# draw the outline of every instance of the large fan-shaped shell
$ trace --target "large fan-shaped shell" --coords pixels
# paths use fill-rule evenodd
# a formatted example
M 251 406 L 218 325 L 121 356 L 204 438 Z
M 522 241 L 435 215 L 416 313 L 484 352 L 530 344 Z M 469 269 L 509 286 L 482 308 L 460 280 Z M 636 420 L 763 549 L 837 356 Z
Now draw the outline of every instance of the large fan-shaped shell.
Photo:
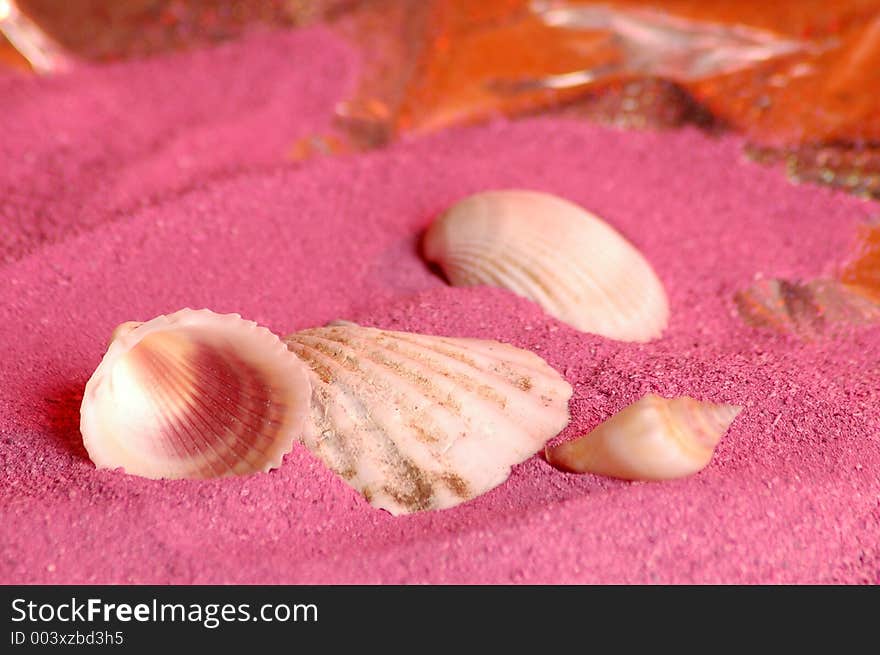
M 105 356 L 87 384 L 81 408 L 81 430 L 88 455 L 99 468 L 123 468 L 126 472 L 152 478 L 204 478 L 263 471 L 279 466 L 307 419 L 311 389 L 306 368 L 272 332 L 234 314 L 221 315 L 205 310 L 184 310 L 140 324 L 127 322 L 118 328 Z
M 585 436 L 547 450 L 546 455 L 549 462 L 558 467 L 573 472 L 586 472 L 632 480 L 663 480 L 683 477 L 694 474 L 709 464 L 719 441 L 742 408 L 737 406 L 698 401 L 686 396 L 668 399 L 652 394 L 648 394 L 601 424 Z
M 644 257 L 608 224 L 576 205 L 549 194 L 530 191 L 509 190 L 478 193 L 456 204 L 432 224 L 425 236 L 423 246 L 425 257 L 440 266 L 451 283 L 458 286 L 486 285 L 504 288 L 536 302 L 550 314 L 580 330 L 623 341 L 647 341 L 660 335 L 667 324 L 669 312 L 668 303 L 662 284 Z
M 572 391 L 567 382 L 536 354 L 498 342 L 474 339 L 448 338 L 382 330 L 338 323 L 328 327 L 306 330 L 285 338 L 289 348 L 310 366 L 313 392 L 311 420 L 303 435 L 305 446 L 375 505 L 396 514 L 451 507 L 487 491 L 507 479 L 511 467 L 534 454 L 568 423 L 567 403 Z

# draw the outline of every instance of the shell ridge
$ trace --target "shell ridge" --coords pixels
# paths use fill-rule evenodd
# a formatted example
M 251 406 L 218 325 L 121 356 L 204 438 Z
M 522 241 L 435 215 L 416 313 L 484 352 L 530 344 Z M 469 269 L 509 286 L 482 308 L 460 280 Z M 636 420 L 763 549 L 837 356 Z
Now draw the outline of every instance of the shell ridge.
M 314 383 L 313 410 L 315 427 L 349 435 L 306 444 L 326 463 L 371 501 L 395 513 L 453 506 L 506 480 L 512 466 L 533 455 L 568 419 L 567 402 L 572 387 L 538 355 L 501 342 L 482 342 L 367 328 L 334 326 L 309 330 L 287 337 L 288 347 L 306 361 L 314 377 L 318 367 L 333 371 L 331 375 Z M 378 403 L 379 413 L 360 409 L 342 425 L 342 417 L 319 407 L 331 400 L 349 413 L 348 404 L 356 401 L 366 407 Z M 495 384 L 503 406 L 483 398 L 480 387 Z M 522 371 L 534 381 L 519 387 L 510 371 Z M 354 474 L 344 475 L 340 468 L 353 459 L 359 459 Z M 363 448 L 357 453 L 348 447 L 353 437 L 362 440 Z M 439 440 L 426 440 L 419 430 L 439 433 Z M 460 407 L 449 405 L 450 395 L 459 397 Z M 386 471 L 384 483 L 378 470 Z
M 581 288 L 576 292 L 572 292 L 572 304 L 595 310 L 597 304 L 605 303 L 616 311 L 603 318 L 610 318 L 612 323 L 617 327 L 621 327 L 626 310 L 637 309 L 641 306 L 630 297 L 625 298 L 621 295 L 613 294 L 585 269 L 577 266 L 567 265 L 566 269 L 580 282 Z M 591 247 L 589 252 L 581 253 L 584 260 L 600 258 L 607 261 L 605 253 L 595 253 Z M 534 265 L 540 268 L 546 268 L 538 254 L 529 255 Z M 545 250 L 542 255 L 553 261 L 559 258 L 558 253 L 552 253 Z M 567 311 L 563 312 L 567 321 L 577 322 L 577 317 Z M 537 250 L 543 248 L 543 240 L 536 240 L 532 245 Z M 600 303 L 589 302 L 585 297 L 593 295 Z M 618 275 L 615 280 L 622 279 L 629 281 L 631 276 L 626 275 L 622 276 Z
M 524 260 L 541 269 L 558 284 L 564 284 L 554 269 L 549 267 L 544 262 L 555 262 L 559 259 L 558 244 L 545 243 L 545 233 L 535 232 L 530 240 L 528 248 L 513 247 L 520 244 L 507 244 L 507 249 L 503 252 L 499 252 L 500 256 L 508 259 L 522 269 Z M 483 238 L 479 239 L 471 237 L 469 242 L 456 244 L 454 253 L 467 252 L 471 260 L 479 261 L 486 258 L 486 251 L 498 251 L 490 238 Z M 566 288 L 570 295 L 576 298 L 577 295 L 570 286 L 566 284 Z M 567 267 L 581 277 L 584 273 L 575 267 Z M 533 296 L 525 296 L 535 300 Z
M 529 269 L 512 258 L 505 256 L 494 264 L 502 273 L 504 283 L 502 287 L 539 305 L 544 312 L 551 314 L 560 311 L 561 299 L 553 292 L 549 286 L 540 282 L 537 276 L 530 274 Z
M 513 395 L 506 399 L 501 412 L 497 408 L 493 412 L 494 424 L 499 431 L 504 431 L 507 424 L 507 431 L 515 431 L 519 428 L 521 420 L 531 420 L 531 417 L 521 414 L 518 406 L 520 403 L 537 402 L 536 398 L 515 383 L 496 373 L 493 365 L 486 363 L 483 369 L 475 369 L 482 371 L 491 371 L 494 378 L 508 386 L 507 393 Z M 509 445 L 511 455 L 518 458 L 531 456 L 536 451 L 530 447 L 521 449 L 517 443 L 512 441 Z M 541 374 L 545 376 L 551 376 L 555 379 L 560 377 L 557 372 L 542 361 L 545 368 Z M 479 402 L 485 402 L 485 399 L 473 391 L 468 392 Z M 479 419 L 476 410 L 473 414 L 469 413 L 466 417 L 468 421 Z M 504 350 L 519 350 L 508 345 L 497 343 Z M 447 451 L 451 450 L 460 440 L 456 440 L 448 446 Z M 564 389 L 570 394 L 571 390 L 570 386 L 564 381 Z M 512 408 L 507 400 L 511 400 L 514 407 Z M 451 361 L 458 361 L 451 357 Z M 495 353 L 495 359 L 499 355 Z M 552 394 L 552 390 L 547 390 Z M 522 460 L 518 459 L 517 463 Z
M 430 499 L 437 494 L 436 486 L 425 476 L 435 476 L 439 473 L 443 473 L 448 464 L 435 454 L 423 443 L 411 442 L 410 447 L 415 446 L 417 450 L 403 449 L 401 443 L 392 437 L 394 425 L 364 409 L 361 414 L 351 419 L 356 431 L 360 429 L 372 434 L 378 439 L 377 447 L 387 456 L 383 461 L 385 466 L 390 467 L 393 474 L 389 476 L 391 481 L 397 481 L 397 487 L 388 484 L 382 485 L 380 490 L 375 488 L 375 483 L 367 482 L 361 472 L 357 477 L 363 481 L 362 487 L 374 496 L 381 490 L 397 501 L 408 496 L 405 487 L 406 479 L 399 471 L 412 467 L 422 472 L 422 492 L 426 483 L 431 489 L 430 497 L 422 500 L 415 509 L 430 509 Z M 347 402 L 352 402 L 364 406 L 363 402 L 350 385 L 345 385 L 347 393 L 343 394 Z M 364 369 L 350 370 L 351 375 L 360 377 L 369 383 L 370 379 Z M 328 359 L 333 359 L 325 351 L 311 349 L 308 343 L 299 342 L 314 352 L 316 356 Z M 322 381 L 322 386 L 330 386 Z M 340 447 L 344 450 L 344 445 L 340 443 Z M 340 383 L 337 378 L 333 383 Z M 396 454 L 398 461 L 393 459 Z
M 523 389 L 520 383 L 522 376 L 511 370 L 509 375 L 499 371 L 499 366 L 488 365 L 480 369 L 475 362 L 465 362 L 439 349 L 435 345 L 401 336 L 395 338 L 403 342 L 441 356 L 450 362 L 447 366 L 453 366 L 457 369 L 464 368 L 475 370 L 483 374 L 489 374 L 492 378 L 509 386 L 511 391 L 518 396 L 532 397 L 528 389 Z M 483 384 L 471 377 L 469 383 L 476 386 L 468 391 L 477 395 L 477 390 L 487 385 Z M 530 371 L 534 373 L 546 373 L 546 371 Z M 506 401 L 499 404 L 505 409 Z M 520 398 L 512 400 L 523 400 Z
M 345 472 L 351 470 L 356 475 L 360 475 L 360 465 L 355 453 L 364 447 L 356 426 L 361 415 L 366 415 L 365 411 L 352 411 L 348 406 L 350 402 L 360 403 L 356 394 L 352 393 L 346 378 L 335 377 L 331 383 L 326 382 L 310 368 L 309 374 L 313 387 L 311 403 L 310 420 L 314 428 L 314 434 L 311 440 L 309 430 L 304 431 L 304 444 L 319 455 L 324 454 L 321 458 L 338 474 L 347 479 Z M 288 344 L 295 346 L 297 355 L 310 365 L 315 358 L 327 358 L 323 354 L 310 348 L 298 338 L 299 334 L 288 337 Z M 340 412 L 353 427 L 347 439 L 338 439 L 340 430 L 328 428 L 334 421 L 338 421 Z M 343 401 L 338 400 L 331 405 L 329 397 L 330 384 L 347 393 L 341 393 Z M 342 459 L 343 463 L 337 466 L 331 466 L 327 456 L 328 452 L 337 459 Z M 323 438 L 323 434 L 329 429 L 331 433 L 327 438 Z
M 264 471 L 279 465 L 306 418 L 311 385 L 305 366 L 272 332 L 234 314 L 217 314 L 208 310 L 185 309 L 144 322 L 130 321 L 118 327 L 100 363 L 86 385 L 81 408 L 80 429 L 88 455 L 98 467 L 123 468 L 130 474 L 151 478 L 197 478 Z
M 181 388 L 186 378 L 180 378 L 180 372 L 173 373 L 173 368 L 166 359 L 154 354 L 157 366 L 161 366 L 165 380 L 170 382 L 172 389 L 177 395 L 183 406 L 173 402 L 166 390 L 166 385 L 159 385 L 158 389 L 167 404 L 172 407 L 179 405 L 170 411 L 176 420 L 171 422 L 175 432 L 179 437 L 181 429 L 185 432 L 190 444 L 196 445 L 200 444 L 209 450 L 214 457 L 202 457 L 205 463 L 209 465 L 214 472 L 222 476 L 233 469 L 225 457 L 215 449 L 214 444 L 204 437 L 203 432 L 195 422 L 194 417 L 202 421 L 201 414 L 195 406 L 196 394 L 186 393 L 186 388 Z M 200 454 L 197 448 L 189 453 L 191 459 L 196 460 Z M 213 464 L 221 464 L 225 469 L 218 470 Z M 202 423 L 202 427 L 210 429 L 206 423 Z M 193 437 L 193 430 L 198 437 Z
M 162 404 L 158 415 L 166 429 L 165 434 L 172 438 L 184 452 L 188 461 L 196 461 L 197 451 L 191 447 L 198 442 L 189 435 L 188 427 L 180 417 L 174 403 L 167 392 L 165 385 L 156 383 L 153 390 L 154 395 L 160 399 Z M 148 356 L 157 371 L 156 378 L 160 377 L 159 372 L 165 373 L 162 358 L 154 353 L 149 353 Z M 204 463 L 216 474 L 223 474 L 222 469 L 218 470 L 214 465 L 214 461 L 204 458 Z M 181 433 L 182 429 L 186 432 L 186 439 Z
M 408 387 L 414 390 L 425 399 L 444 409 L 454 416 L 460 416 L 461 408 L 459 404 L 453 404 L 451 409 L 442 389 L 431 386 L 430 380 L 424 372 L 424 367 L 418 364 L 415 360 L 411 360 L 411 364 L 416 364 L 420 369 L 416 371 L 410 371 L 410 375 L 405 375 L 399 362 L 391 360 L 387 356 L 381 357 L 377 351 L 377 346 L 386 352 L 394 354 L 400 353 L 388 349 L 378 342 L 374 342 L 371 346 L 373 350 L 365 349 L 362 355 L 372 363 L 370 367 L 381 372 L 398 378 L 406 383 Z M 317 338 L 328 340 L 334 343 L 341 343 L 328 336 L 324 335 Z M 339 344 L 344 348 L 357 352 L 351 344 Z M 370 343 L 366 338 L 359 341 Z M 353 337 L 356 341 L 359 337 Z
M 395 391 L 387 384 L 380 385 L 376 380 L 375 372 L 393 374 L 374 362 L 370 367 L 372 371 L 362 366 L 356 369 L 350 369 L 351 375 L 360 379 L 368 385 L 377 388 L 381 394 L 393 395 L 393 401 L 399 405 L 406 405 L 406 399 L 401 391 Z M 407 384 L 406 388 L 415 392 L 425 400 L 430 401 L 433 409 L 449 414 L 453 417 L 457 416 L 446 407 L 426 396 L 415 386 L 410 383 L 406 378 L 400 378 Z M 303 344 L 319 356 L 331 361 L 335 361 L 332 355 L 323 350 L 315 349 L 312 344 Z M 363 405 L 357 394 L 353 385 L 345 384 L 344 388 L 348 391 L 348 395 Z M 368 411 L 365 415 L 370 417 L 374 424 L 376 419 Z M 338 377 L 333 383 L 340 383 Z M 396 427 L 389 424 L 388 427 Z M 315 338 L 313 334 L 309 336 Z
M 328 386 L 316 379 L 312 408 L 311 420 L 317 429 L 314 438 L 305 440 L 302 442 L 333 470 L 344 478 L 347 471 L 352 471 L 355 478 L 363 475 L 361 464 L 355 454 L 358 450 L 363 448 L 362 441 L 356 430 L 352 430 L 351 435 L 346 439 L 340 438 L 342 432 L 339 428 L 334 429 L 330 419 L 327 400 L 322 397 L 326 395 Z M 350 423 L 354 426 L 353 413 L 349 412 L 347 407 L 342 404 L 333 415 L 338 417 L 338 413 L 342 412 Z M 331 434 L 323 436 L 329 430 Z M 315 415 L 320 412 L 320 416 Z
M 230 371 L 248 371 L 247 385 L 243 381 L 240 387 L 219 386 L 208 382 L 214 380 L 214 372 L 209 369 L 201 369 L 184 358 L 180 363 L 189 369 L 194 377 L 192 382 L 194 390 L 202 390 L 204 386 L 211 390 L 212 394 L 195 394 L 207 411 L 207 400 L 229 421 L 217 424 L 231 440 L 223 440 L 224 445 L 239 458 L 233 470 L 237 471 L 241 462 L 248 462 L 252 465 L 262 464 L 261 470 L 265 471 L 281 464 L 288 449 L 279 451 L 271 446 L 278 441 L 267 433 L 269 429 L 273 429 L 275 437 L 285 434 L 284 427 L 291 421 L 278 419 L 277 414 L 280 404 L 273 387 L 255 382 L 259 377 L 255 375 L 256 365 L 236 357 L 234 353 L 226 351 L 222 361 Z M 234 404 L 236 410 L 221 406 L 215 398 L 214 392 L 227 396 L 233 391 L 237 392 L 237 399 Z M 288 374 L 299 375 L 299 360 L 296 367 L 289 367 Z M 279 343 L 278 353 L 288 355 L 286 347 Z M 265 412 L 261 414 L 251 407 L 265 406 Z M 249 441 L 244 439 L 245 434 L 250 437 Z M 295 430 L 295 424 L 288 429 Z M 254 459 L 254 453 L 261 456 Z
M 407 334 L 392 333 L 394 339 L 431 355 L 435 359 L 425 359 L 424 357 L 401 350 L 394 350 L 426 368 L 430 371 L 432 366 L 451 368 L 452 375 L 446 376 L 453 384 L 459 382 L 457 375 L 467 376 L 464 384 L 470 385 L 465 389 L 480 400 L 486 400 L 481 392 L 487 385 L 479 381 L 475 375 L 491 376 L 491 378 L 508 386 L 508 391 L 518 395 L 528 395 L 527 391 L 517 384 L 518 380 L 499 373 L 498 366 L 484 360 L 481 367 L 479 362 L 471 360 L 466 361 L 448 351 L 442 350 L 432 343 L 436 339 L 411 339 Z M 497 394 L 499 399 L 496 403 L 503 409 L 506 409 L 507 401 L 501 394 Z M 447 344 L 454 352 L 463 350 L 458 343 Z M 442 357 L 442 361 L 437 361 L 436 356 Z M 506 345 L 499 342 L 500 347 Z
M 476 274 L 478 279 L 481 272 L 484 276 L 481 283 L 506 289 L 516 294 L 539 304 L 546 310 L 548 305 L 558 312 L 559 302 L 546 286 L 542 285 L 529 275 L 524 267 L 509 256 L 502 253 L 495 259 L 486 258 L 474 245 L 474 252 L 463 262 L 472 266 L 469 272 Z M 463 250 L 468 251 L 460 245 L 454 257 L 460 257 Z
M 187 369 L 192 375 L 191 382 L 194 386 L 197 385 L 202 389 L 208 391 L 224 393 L 225 389 L 211 383 L 214 379 L 210 374 L 199 370 L 192 364 L 184 358 L 176 361 L 179 366 Z M 273 418 L 263 418 L 263 416 L 251 408 L 239 403 L 237 407 L 251 416 L 261 421 L 260 426 L 267 424 L 277 426 L 283 425 L 283 421 Z M 258 397 L 242 391 L 241 395 L 249 400 L 257 400 Z M 239 422 L 252 428 L 259 427 L 254 424 L 245 422 L 239 419 Z M 242 363 L 243 367 L 249 365 Z
M 558 372 L 537 354 L 530 350 L 514 346 L 505 342 L 493 340 L 450 337 L 437 337 L 437 341 L 455 349 L 459 349 L 479 357 L 483 360 L 483 365 L 487 365 L 485 361 L 496 358 L 498 349 L 504 350 L 505 359 L 541 375 L 552 375 L 559 376 Z
M 166 407 L 166 403 L 159 390 L 162 385 L 157 381 L 158 375 L 153 367 L 148 373 L 149 377 L 150 393 L 146 395 L 147 401 L 158 410 L 156 413 L 156 420 L 159 422 L 161 430 L 165 433 L 174 436 L 174 438 L 162 443 L 163 450 L 169 455 L 173 455 L 183 459 L 191 459 L 192 455 L 181 440 L 177 438 L 176 433 L 173 433 L 171 423 L 168 418 L 169 411 Z
M 577 292 L 558 271 L 557 255 L 552 255 L 544 259 L 522 251 L 506 253 L 502 261 L 518 271 L 519 275 L 540 291 L 548 300 L 554 303 L 556 311 L 561 311 L 561 305 L 568 299 L 573 302 L 577 297 Z M 544 273 L 546 282 L 537 273 Z
M 617 273 L 614 280 L 619 285 L 622 281 L 626 286 L 625 292 L 628 302 L 621 302 L 605 288 L 600 285 L 595 275 L 591 275 L 586 269 L 578 266 L 568 266 L 566 270 L 576 277 L 581 284 L 602 294 L 608 302 L 618 310 L 641 308 L 640 295 L 633 283 L 632 267 L 637 268 L 640 275 L 644 273 L 643 262 L 629 262 L 628 274 L 623 274 L 622 263 L 608 261 L 608 254 L 596 248 L 594 240 L 581 240 L 577 247 L 582 260 L 601 260 L 603 265 L 614 268 Z M 549 243 L 543 234 L 530 243 L 530 249 L 535 252 L 521 251 L 522 257 L 529 257 L 534 264 L 549 271 L 547 262 L 555 262 L 559 259 L 558 244 Z M 630 246 L 627 255 L 642 258 L 642 254 Z M 573 299 L 577 303 L 582 303 L 583 288 Z M 623 238 L 617 231 L 611 230 L 618 237 Z
M 488 280 L 496 286 L 507 289 L 542 306 L 547 313 L 561 318 L 567 322 L 574 322 L 578 328 L 577 317 L 573 316 L 570 311 L 560 306 L 559 300 L 549 300 L 544 293 L 535 291 L 532 284 L 525 283 L 518 277 L 520 285 L 512 285 L 502 277 L 496 276 L 494 280 Z M 571 292 L 572 304 L 595 307 L 595 303 L 586 302 L 583 298 L 585 290 L 592 293 L 617 311 L 610 314 L 615 325 L 619 325 L 622 305 L 617 299 L 599 284 L 597 280 L 575 266 L 566 267 L 585 288 L 578 293 Z M 559 257 L 558 253 L 537 253 L 533 256 L 528 249 L 517 248 L 515 252 L 517 257 L 527 261 L 536 268 L 548 274 L 549 270 L 537 254 L 542 254 L 554 261 Z M 535 238 L 529 242 L 529 249 L 541 249 L 541 240 Z M 639 307 L 634 302 L 630 307 Z M 557 277 L 553 272 L 552 277 Z
M 565 281 L 556 272 L 555 268 L 547 266 L 546 262 L 556 262 L 559 258 L 558 245 L 544 243 L 544 233 L 536 233 L 530 244 L 536 252 L 521 248 L 515 248 L 510 244 L 502 251 L 498 251 L 498 261 L 506 261 L 510 264 L 526 270 L 522 263 L 526 260 L 543 270 L 558 285 L 565 286 L 569 293 L 573 292 Z M 457 245 L 457 251 L 463 250 L 469 254 L 470 258 L 478 261 L 485 257 L 485 251 L 480 248 L 498 250 L 491 247 L 492 241 L 485 239 L 472 239 L 468 244 L 461 244 Z M 532 280 L 547 295 L 553 298 L 553 291 L 536 281 Z
M 255 452 L 261 456 L 257 461 L 271 458 L 269 451 L 258 446 L 258 439 L 250 444 L 243 442 L 237 428 L 259 435 L 259 426 L 254 426 L 238 419 L 229 408 L 220 406 L 212 394 L 199 393 L 202 381 L 214 378 L 206 372 L 196 370 L 193 366 L 186 366 L 190 376 L 179 378 L 179 384 L 185 384 L 193 391 L 187 395 L 187 408 L 190 413 L 191 423 L 203 443 L 230 472 L 235 472 L 242 461 L 249 462 L 249 455 Z M 236 410 L 248 410 L 240 399 L 233 400 Z M 223 363 L 228 368 L 234 368 L 234 363 L 224 358 Z M 205 437 L 206 433 L 218 436 L 216 443 Z M 232 391 L 227 388 L 220 391 L 228 396 Z M 176 364 L 180 366 L 182 360 L 177 360 Z M 244 446 L 244 452 L 240 450 L 239 446 Z M 244 394 L 239 393 L 238 398 Z
M 489 398 L 504 409 L 506 402 L 499 394 L 491 394 L 484 396 L 478 392 L 487 386 L 473 376 L 472 370 L 485 372 L 467 363 L 421 344 L 395 336 L 393 339 L 416 349 L 414 352 L 397 348 L 391 349 L 383 344 L 387 351 L 397 354 L 411 362 L 427 373 L 446 366 L 446 370 L 439 373 L 451 382 L 443 387 L 459 385 L 470 394 L 484 399 Z M 504 379 L 490 372 L 497 379 L 502 380 Z M 438 360 L 438 355 L 442 360 Z
M 208 430 L 224 437 L 220 442 L 236 457 L 238 462 L 247 461 L 252 464 L 263 461 L 271 460 L 272 454 L 267 447 L 273 441 L 264 433 L 267 427 L 280 428 L 280 423 L 267 418 L 255 424 L 240 418 L 226 407 L 222 407 L 212 395 L 207 393 L 197 393 L 205 390 L 199 381 L 206 378 L 200 377 L 192 380 L 193 392 L 191 406 Z M 252 415 L 254 413 L 241 400 L 235 403 L 235 409 Z M 237 469 L 236 460 L 231 465 L 223 458 L 224 463 L 233 471 Z M 254 439 L 249 442 L 241 438 L 247 433 Z M 262 456 L 252 459 L 253 453 Z M 242 398 L 247 398 L 246 394 L 240 394 Z
M 488 285 L 499 286 L 536 302 L 548 313 L 580 330 L 626 341 L 648 341 L 661 335 L 669 319 L 668 299 L 662 284 L 645 256 L 611 224 L 572 202 L 541 192 L 521 190 L 496 190 L 475 194 L 455 204 L 434 221 L 425 234 L 423 252 L 428 259 L 439 264 L 454 286 L 477 279 Z M 498 271 L 488 272 L 493 265 Z
M 450 281 L 457 285 L 461 285 L 462 278 L 469 278 L 476 281 L 475 285 L 487 284 L 503 288 L 501 286 L 504 281 L 502 275 L 490 265 L 489 260 L 476 260 L 458 255 L 451 259 L 452 265 L 449 269 L 450 276 Z
M 192 448 L 193 440 L 184 438 L 180 431 L 182 426 L 175 405 L 166 391 L 164 381 L 164 371 L 161 365 L 160 357 L 154 353 L 144 355 L 150 359 L 152 382 L 151 392 L 159 410 L 157 417 L 163 427 L 163 433 L 169 435 L 169 441 L 179 452 L 182 460 L 191 461 L 195 460 L 196 451 Z

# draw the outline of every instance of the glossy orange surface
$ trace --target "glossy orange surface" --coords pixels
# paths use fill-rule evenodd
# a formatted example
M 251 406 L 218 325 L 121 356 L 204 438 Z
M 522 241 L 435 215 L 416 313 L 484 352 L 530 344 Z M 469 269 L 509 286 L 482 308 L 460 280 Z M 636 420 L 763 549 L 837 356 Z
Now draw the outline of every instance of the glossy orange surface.
M 57 3 L 52 0 L 17 0 L 18 7 L 76 58 L 105 59 L 148 53 L 235 37 L 254 24 L 292 27 L 315 22 L 327 22 L 362 48 L 366 64 L 357 93 L 341 106 L 340 117 L 348 146 L 293 146 L 293 158 L 380 146 L 401 133 L 418 133 L 487 120 L 494 116 L 517 116 L 552 111 L 630 127 L 667 127 L 690 122 L 735 130 L 751 140 L 750 154 L 763 161 L 784 161 L 793 179 L 833 185 L 880 198 L 880 0 L 576 0 L 257 0 L 243 4 L 229 0 L 85 0 L 75 3 Z M 21 66 L 21 59 L 0 44 L 0 64 Z
M 863 226 L 855 255 L 852 259 L 843 269 L 841 276 L 841 281 L 860 291 L 880 304 L 880 225 Z
M 680 84 L 725 123 L 766 144 L 785 145 L 832 141 L 868 141 L 880 138 L 880 95 L 869 90 L 880 90 L 880 2 L 874 0 L 827 2 L 788 0 L 773 3 L 757 2 L 618 0 L 601 4 L 581 1 L 535 3 L 524 0 L 491 0 L 478 4 L 462 0 L 433 0 L 423 50 L 400 110 L 396 126 L 404 131 L 422 131 L 480 119 L 493 113 L 516 114 L 571 100 L 596 87 L 621 78 L 664 77 Z M 575 77 L 570 85 L 558 86 L 560 76 L 590 70 L 592 79 Z M 767 45 L 764 58 L 754 47 L 756 43 Z M 561 25 L 546 16 L 567 15 Z M 717 60 L 705 66 L 709 49 Z M 596 7 L 608 7 L 602 15 L 596 14 Z M 742 38 L 742 29 L 755 32 Z

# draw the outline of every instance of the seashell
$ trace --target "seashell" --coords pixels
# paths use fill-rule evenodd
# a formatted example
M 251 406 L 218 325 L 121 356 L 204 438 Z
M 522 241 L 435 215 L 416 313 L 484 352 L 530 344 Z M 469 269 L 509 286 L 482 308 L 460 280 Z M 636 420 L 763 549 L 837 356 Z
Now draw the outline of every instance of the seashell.
M 553 465 L 564 470 L 581 473 L 591 473 L 630 480 L 664 480 L 685 477 L 698 472 L 708 465 L 719 441 L 742 408 L 734 405 L 701 402 L 687 396 L 667 399 L 651 393 L 609 418 L 585 436 L 546 450 L 547 460 Z
M 311 390 L 307 367 L 288 350 L 277 336 L 236 314 L 220 315 L 207 310 L 184 310 L 140 324 L 131 322 L 120 325 L 103 359 L 86 386 L 81 409 L 81 430 L 85 447 L 98 468 L 123 468 L 126 472 L 150 478 L 202 478 L 246 474 L 278 467 L 307 419 Z
M 744 322 L 754 327 L 773 330 L 782 333 L 790 333 L 809 340 L 841 327 L 869 325 L 880 321 L 880 224 L 867 224 L 859 227 L 857 244 L 852 255 L 836 278 L 819 278 L 803 281 L 774 278 L 758 280 L 748 288 L 737 291 L 733 299 L 738 313 Z
M 754 327 L 793 334 L 805 339 L 815 338 L 826 333 L 835 326 L 850 326 L 867 325 L 880 320 L 880 305 L 858 287 L 829 278 L 820 278 L 803 282 L 774 278 L 765 278 L 734 294 L 734 302 L 738 313 L 744 322 Z
M 582 331 L 624 341 L 647 341 L 660 336 L 668 322 L 669 308 L 664 288 L 649 264 L 641 254 L 608 224 L 575 204 L 549 194 L 531 191 L 509 190 L 478 193 L 457 203 L 431 225 L 424 238 L 423 251 L 427 260 L 438 264 L 453 286 L 487 285 L 504 288 L 536 302 L 548 313 Z
M 810 288 L 804 283 L 772 278 L 759 280 L 750 287 L 734 294 L 734 302 L 740 316 L 745 322 L 754 327 L 768 328 L 780 332 L 787 332 L 803 334 L 815 334 L 824 328 L 824 314 L 823 309 L 816 300 Z
M 303 434 L 303 443 L 324 463 L 365 496 L 370 503 L 396 515 L 423 510 L 450 508 L 494 488 L 508 478 L 511 467 L 536 453 L 569 422 L 567 402 L 572 392 L 570 385 L 537 354 L 494 341 L 430 336 L 336 323 L 331 326 L 306 330 L 284 338 L 289 348 L 309 366 L 312 389 L 311 418 Z

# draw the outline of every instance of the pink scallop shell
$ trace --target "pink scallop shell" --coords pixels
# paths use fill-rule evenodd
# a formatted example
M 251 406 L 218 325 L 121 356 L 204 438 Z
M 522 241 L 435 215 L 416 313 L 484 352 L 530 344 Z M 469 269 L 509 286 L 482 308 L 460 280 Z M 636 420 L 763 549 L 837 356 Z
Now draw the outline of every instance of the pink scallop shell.
M 138 324 L 127 323 L 117 330 L 105 356 L 87 384 L 81 408 L 81 430 L 86 450 L 98 468 L 122 468 L 128 473 L 150 478 L 204 478 L 247 474 L 279 467 L 307 420 L 311 390 L 307 368 L 272 332 L 235 314 L 220 315 L 210 311 L 185 309 Z

